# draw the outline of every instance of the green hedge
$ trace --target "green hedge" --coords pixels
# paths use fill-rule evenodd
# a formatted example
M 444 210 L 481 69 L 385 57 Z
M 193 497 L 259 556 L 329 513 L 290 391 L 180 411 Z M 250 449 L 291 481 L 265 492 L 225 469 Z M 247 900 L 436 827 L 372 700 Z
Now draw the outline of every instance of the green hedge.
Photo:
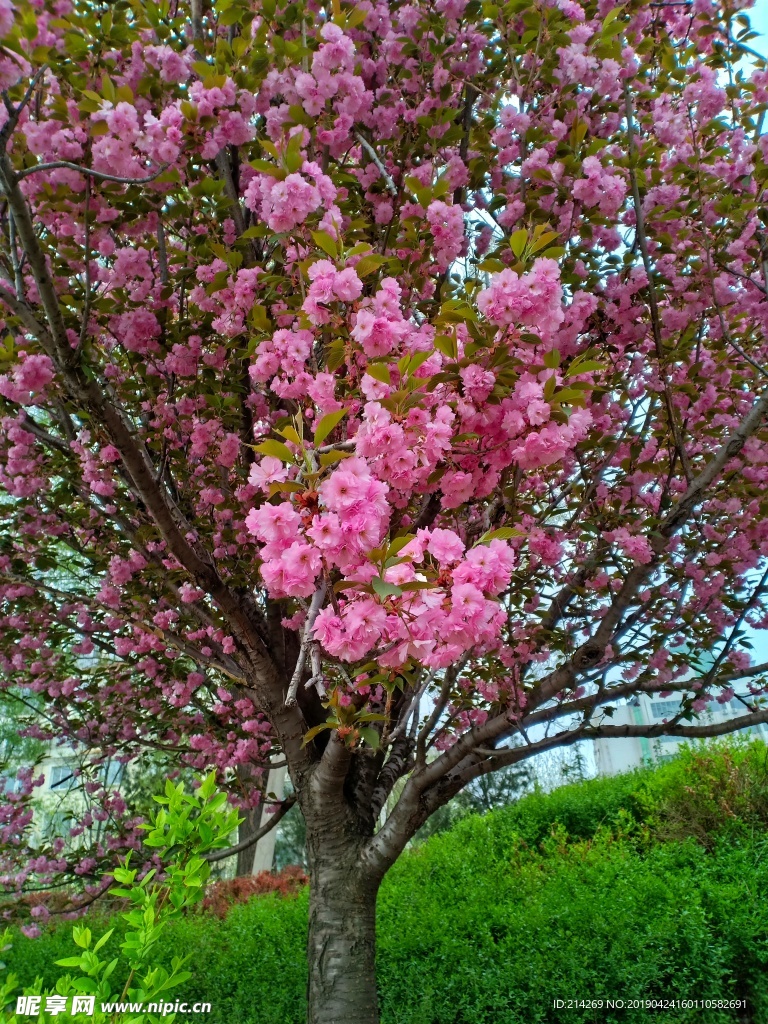
M 723 1024 L 748 1019 L 757 1024 L 768 1022 L 768 838 L 765 830 L 766 750 L 756 746 L 688 754 L 657 770 L 567 786 L 548 796 L 534 794 L 516 805 L 481 818 L 474 816 L 402 857 L 385 880 L 379 899 L 379 971 L 383 1024 L 514 1024 L 610 1022 Z M 214 1004 L 207 1024 L 300 1024 L 304 1019 L 307 892 L 295 898 L 260 897 L 233 909 L 226 921 L 195 915 L 175 924 L 163 939 L 163 958 L 190 951 L 194 976 L 178 997 Z M 750 999 L 750 1017 L 735 1011 L 555 1010 L 553 999 L 734 999 Z M 52 981 L 51 961 L 69 952 L 69 927 L 60 926 L 36 941 L 19 938 L 5 959 L 25 984 L 39 974 Z M 717 819 L 723 826 L 701 841 L 704 823 Z M 681 807 L 690 809 L 686 838 Z

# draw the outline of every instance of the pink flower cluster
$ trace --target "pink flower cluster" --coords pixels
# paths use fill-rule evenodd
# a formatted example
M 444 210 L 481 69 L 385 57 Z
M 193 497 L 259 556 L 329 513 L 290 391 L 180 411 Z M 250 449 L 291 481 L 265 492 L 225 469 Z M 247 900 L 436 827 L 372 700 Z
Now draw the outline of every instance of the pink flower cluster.
M 360 297 L 364 286 L 352 266 L 339 271 L 329 260 L 319 260 L 310 267 L 308 273 L 311 282 L 307 296 L 302 307 L 312 323 L 317 325 L 329 322 L 330 316 L 325 307 L 338 301 L 349 303 Z
M 304 109 L 310 116 L 316 117 L 323 112 L 328 101 L 336 97 L 335 108 L 337 115 L 353 120 L 359 118 L 368 105 L 369 100 L 363 79 L 354 74 L 356 51 L 354 41 L 333 23 L 325 23 L 320 32 L 323 42 L 313 56 L 311 72 L 300 71 L 296 74 L 294 87 Z
M 351 336 L 358 343 L 369 358 L 376 358 L 388 354 L 406 341 L 414 331 L 412 325 L 403 317 L 400 306 L 401 290 L 395 278 L 385 278 L 381 283 L 380 288 L 375 297 L 362 308 L 358 310 Z
M 521 276 L 512 270 L 506 269 L 493 276 L 489 287 L 480 292 L 477 300 L 478 308 L 491 322 L 499 326 L 515 325 L 527 328 L 539 334 L 543 341 L 550 341 L 565 318 L 559 266 L 556 261 L 548 258 L 540 258 L 534 261 L 531 271 Z
M 427 210 L 427 218 L 434 241 L 434 256 L 439 271 L 445 271 L 452 262 L 461 254 L 465 244 L 464 225 L 464 215 L 461 207 L 457 205 L 450 205 L 440 200 L 431 202 Z
M 291 173 L 281 180 L 266 174 L 259 174 L 253 177 L 246 188 L 244 200 L 246 206 L 260 217 L 273 232 L 280 233 L 289 232 L 305 222 L 309 216 L 324 206 L 326 210 L 338 212 L 334 206 L 337 191 L 331 180 L 316 163 L 305 160 L 300 172 Z
M 48 385 L 53 381 L 54 375 L 53 366 L 49 357 L 43 354 L 34 354 L 22 353 L 22 360 L 15 365 L 11 376 L 4 374 L 0 376 L 0 394 L 9 400 L 22 405 L 28 405 L 33 404 L 35 397 L 40 397 Z
M 373 478 L 364 460 L 353 458 L 337 469 L 324 482 L 318 491 L 323 510 L 305 520 L 289 500 L 276 505 L 266 504 L 247 513 L 246 526 L 264 545 L 260 555 L 264 561 L 260 572 L 272 597 L 306 597 L 312 594 L 324 561 L 327 566 L 348 569 L 363 564 L 367 553 L 381 542 L 387 531 L 390 511 L 386 498 L 387 485 Z
M 282 398 L 297 398 L 305 395 L 313 380 L 306 367 L 314 341 L 312 333 L 305 329 L 280 329 L 259 345 L 256 358 L 249 371 L 251 379 L 254 383 L 266 383 L 272 377 L 271 389 Z
M 455 415 L 448 405 L 439 405 L 428 412 L 423 408 L 411 409 L 402 423 L 396 421 L 390 412 L 377 401 L 366 402 L 363 412 L 363 421 L 355 437 L 357 453 L 367 459 L 379 478 L 385 480 L 399 492 L 406 493 L 419 486 L 426 487 L 427 480 L 450 448 Z
M 396 562 L 386 569 L 382 580 L 393 587 L 383 599 L 369 587 L 380 571 L 368 554 L 383 543 L 389 529 L 390 509 L 387 484 L 373 476 L 369 462 L 355 455 L 331 472 L 318 488 L 317 505 L 296 504 L 291 499 L 250 510 L 246 519 L 247 529 L 261 542 L 262 576 L 271 597 L 309 597 L 315 592 L 321 572 L 338 568 L 353 585 L 345 590 L 336 603 L 321 610 L 314 625 L 314 635 L 332 657 L 355 662 L 377 647 L 389 648 L 380 657 L 382 665 L 397 666 L 411 656 L 432 667 L 443 667 L 471 648 L 493 646 L 505 617 L 496 597 L 509 585 L 515 555 L 507 543 L 497 540 L 468 550 L 458 533 L 446 528 L 422 529 L 400 550 Z M 266 466 L 262 460 L 257 475 L 280 475 L 279 466 Z M 432 586 L 425 587 L 425 570 L 433 576 Z
M 263 270 L 259 267 L 241 268 L 232 273 L 224 260 L 217 258 L 209 264 L 201 264 L 196 269 L 195 276 L 199 283 L 190 291 L 190 300 L 203 311 L 214 313 L 213 326 L 217 332 L 231 338 L 235 337 L 245 329 L 246 318 L 255 303 Z M 222 277 L 226 277 L 226 283 L 222 283 Z
M 498 540 L 465 551 L 461 538 L 449 529 L 438 529 L 422 531 L 399 552 L 399 563 L 385 572 L 384 581 L 404 590 L 382 603 L 364 592 L 345 591 L 337 612 L 330 605 L 321 611 L 315 623 L 314 635 L 332 656 L 348 661 L 360 660 L 375 648 L 388 648 L 376 658 L 382 666 L 397 667 L 411 657 L 432 668 L 446 667 L 471 648 L 486 649 L 494 645 L 505 616 L 495 597 L 509 585 L 515 555 L 506 543 Z M 415 568 L 429 561 L 445 574 L 445 583 L 423 589 L 426 577 Z M 412 582 L 419 589 L 407 590 Z
M 648 564 L 653 560 L 654 554 L 648 540 L 645 536 L 631 534 L 627 528 L 618 528 L 608 537 L 618 544 L 624 554 L 639 564 Z
M 573 196 L 588 207 L 597 206 L 602 214 L 613 218 L 621 208 L 627 192 L 627 185 L 623 178 L 612 170 L 604 168 L 597 156 L 589 156 L 583 162 L 583 170 L 586 177 L 575 181 L 572 190 Z

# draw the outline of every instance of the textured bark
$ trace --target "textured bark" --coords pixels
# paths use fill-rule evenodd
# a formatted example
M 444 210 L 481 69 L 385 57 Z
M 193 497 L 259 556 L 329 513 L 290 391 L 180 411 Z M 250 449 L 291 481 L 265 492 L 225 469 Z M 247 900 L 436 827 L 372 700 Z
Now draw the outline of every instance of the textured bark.
M 308 1024 L 379 1024 L 375 969 L 375 922 L 378 882 L 362 869 L 359 856 L 360 844 L 355 837 L 339 833 L 325 836 L 322 844 L 310 838 L 308 846 L 310 882 L 310 911 L 308 945 Z

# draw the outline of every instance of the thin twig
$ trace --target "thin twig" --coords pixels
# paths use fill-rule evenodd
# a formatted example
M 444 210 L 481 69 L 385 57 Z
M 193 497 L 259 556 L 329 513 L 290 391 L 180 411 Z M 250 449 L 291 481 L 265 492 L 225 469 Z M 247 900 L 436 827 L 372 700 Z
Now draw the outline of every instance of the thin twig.
M 687 453 L 684 446 L 676 416 L 667 378 L 661 330 L 661 322 L 655 288 L 653 267 L 649 252 L 636 167 L 637 153 L 633 120 L 634 114 L 629 91 L 625 83 L 625 103 L 629 156 L 629 170 L 636 221 L 636 235 L 648 283 L 648 303 L 650 312 L 653 337 L 663 383 L 667 415 L 676 448 L 679 454 L 687 482 L 692 483 L 693 475 Z
M 23 278 L 18 254 L 16 246 L 16 237 L 15 222 L 13 214 L 10 210 L 8 216 L 10 256 L 14 274 L 14 285 L 17 299 L 22 303 L 24 300 L 24 295 Z
M 326 584 L 324 580 L 313 596 L 307 616 L 300 652 L 296 664 L 289 686 L 285 702 L 286 707 L 296 706 L 298 689 L 308 653 L 314 643 L 312 632 L 317 616 L 320 611 L 326 592 Z
M 48 64 L 43 64 L 36 73 L 32 79 L 21 101 L 17 107 L 13 107 L 8 96 L 7 91 L 3 90 L 2 97 L 10 117 L 0 132 L 0 148 L 5 149 L 6 144 L 17 124 L 19 117 L 23 110 L 30 100 L 38 83 L 48 69 Z
M 360 132 L 357 132 L 355 137 L 371 158 L 384 180 L 387 190 L 396 198 L 398 194 L 398 188 L 372 145 L 366 140 Z
M 271 815 L 267 823 L 261 827 L 243 841 L 219 851 L 203 855 L 203 859 L 211 863 L 226 859 L 237 854 L 242 851 L 247 849 L 256 843 L 274 828 L 296 802 L 296 796 L 293 794 L 277 805 L 278 809 Z
M 169 168 L 171 164 L 165 163 L 160 169 L 148 176 L 141 178 L 122 177 L 82 166 L 68 161 L 53 161 L 36 165 L 16 172 L 16 179 L 20 180 L 34 173 L 56 169 L 67 169 L 75 171 L 84 175 L 93 177 L 99 180 L 128 185 L 149 183 L 155 180 Z
M 90 251 L 90 230 L 89 217 L 90 191 L 90 179 L 86 177 L 84 213 L 85 272 L 84 273 L 85 293 L 81 327 L 78 344 L 78 348 L 82 348 L 86 339 L 90 314 L 91 296 Z

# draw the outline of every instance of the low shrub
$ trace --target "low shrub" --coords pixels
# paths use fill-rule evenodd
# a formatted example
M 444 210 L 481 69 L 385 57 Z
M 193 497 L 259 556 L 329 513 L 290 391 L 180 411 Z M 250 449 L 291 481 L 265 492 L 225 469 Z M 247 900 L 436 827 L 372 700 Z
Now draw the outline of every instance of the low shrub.
M 768 860 L 764 796 L 765 746 L 743 744 L 693 750 L 659 768 L 567 786 L 547 796 L 535 793 L 518 804 L 482 817 L 472 816 L 403 856 L 385 879 L 379 899 L 379 974 L 383 1024 L 654 1024 L 765 1024 L 768 1020 Z M 213 896 L 212 913 L 192 914 L 169 925 L 157 948 L 158 963 L 189 953 L 197 970 L 179 991 L 179 998 L 213 1003 L 206 1024 L 302 1024 L 305 1015 L 307 892 L 297 873 L 295 895 L 268 894 L 240 903 L 235 884 Z M 552 1003 L 556 999 L 748 999 L 748 1009 L 639 1009 L 618 1011 L 586 1006 L 559 1011 Z M 36 941 L 18 939 L 6 959 L 26 984 L 39 972 L 49 984 L 55 974 L 49 965 L 63 953 L 60 927 Z
M 209 886 L 202 904 L 202 910 L 221 918 L 225 918 L 234 905 L 247 902 L 254 896 L 261 896 L 272 892 L 282 896 L 295 895 L 301 888 L 308 884 L 308 876 L 300 867 L 290 866 L 277 873 L 263 871 L 254 876 L 219 881 Z

